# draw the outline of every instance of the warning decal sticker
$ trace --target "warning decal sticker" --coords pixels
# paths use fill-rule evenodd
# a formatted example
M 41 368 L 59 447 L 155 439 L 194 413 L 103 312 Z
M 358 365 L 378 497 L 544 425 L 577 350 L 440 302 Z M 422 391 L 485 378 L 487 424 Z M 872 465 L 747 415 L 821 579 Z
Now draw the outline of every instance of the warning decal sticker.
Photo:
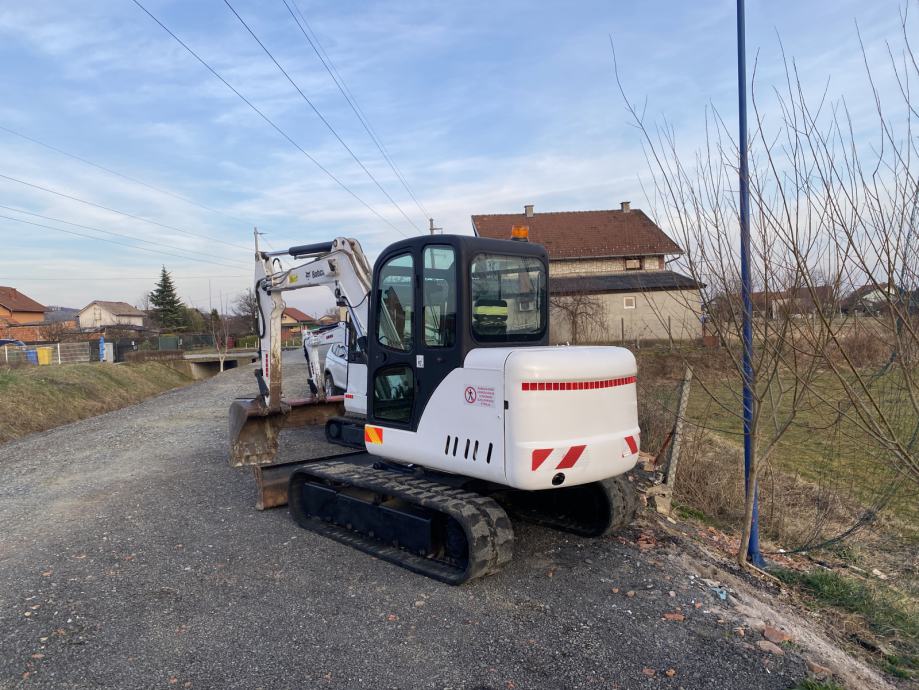
M 464 399 L 467 404 L 483 407 L 495 407 L 495 388 L 487 386 L 474 386 L 470 385 L 465 387 L 464 392 Z

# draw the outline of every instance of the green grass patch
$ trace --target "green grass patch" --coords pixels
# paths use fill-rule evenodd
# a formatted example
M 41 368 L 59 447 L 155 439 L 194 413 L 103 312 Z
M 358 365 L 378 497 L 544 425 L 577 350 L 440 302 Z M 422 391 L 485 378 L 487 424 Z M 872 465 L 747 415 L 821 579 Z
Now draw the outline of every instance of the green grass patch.
M 6 369 L 0 369 L 0 442 L 6 441 L 113 410 L 135 403 L 168 390 L 188 384 L 192 381 L 191 376 L 160 362 L 112 365 L 93 363 Z
M 878 584 L 869 584 L 831 571 L 819 570 L 803 572 L 782 569 L 773 572 L 784 582 L 795 586 L 807 595 L 819 607 L 832 607 L 861 617 L 870 631 L 896 649 L 896 654 L 886 654 L 883 659 L 882 668 L 892 675 L 902 678 L 913 678 L 919 670 L 919 607 L 907 597 L 888 587 Z

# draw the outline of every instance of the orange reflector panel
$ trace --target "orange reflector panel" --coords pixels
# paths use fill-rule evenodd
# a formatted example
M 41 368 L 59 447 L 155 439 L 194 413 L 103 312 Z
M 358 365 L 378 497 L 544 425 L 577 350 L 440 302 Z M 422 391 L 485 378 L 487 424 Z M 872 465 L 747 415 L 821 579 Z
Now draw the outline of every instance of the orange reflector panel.
M 364 437 L 365 443 L 378 444 L 382 444 L 383 440 L 383 429 L 379 427 L 365 425 L 364 432 Z

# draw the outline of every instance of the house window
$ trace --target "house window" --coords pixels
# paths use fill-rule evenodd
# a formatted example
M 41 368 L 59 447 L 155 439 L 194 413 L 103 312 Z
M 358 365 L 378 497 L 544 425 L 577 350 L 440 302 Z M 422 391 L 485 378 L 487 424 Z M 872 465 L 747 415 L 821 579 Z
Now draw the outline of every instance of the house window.
M 636 300 L 635 296 L 627 296 L 623 298 L 623 309 L 636 309 Z
M 625 266 L 626 270 L 641 270 L 641 260 L 637 258 L 627 258 L 625 261 Z

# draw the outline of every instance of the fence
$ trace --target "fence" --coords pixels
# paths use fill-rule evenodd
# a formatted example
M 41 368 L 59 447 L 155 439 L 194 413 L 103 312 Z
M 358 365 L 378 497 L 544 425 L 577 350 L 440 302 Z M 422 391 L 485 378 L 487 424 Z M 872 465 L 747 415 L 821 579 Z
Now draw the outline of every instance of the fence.
M 3 346 L 0 362 L 12 365 L 45 365 L 87 362 L 91 361 L 92 343 L 88 342 L 74 342 L 72 343 L 55 343 L 46 345 L 20 346 L 9 345 Z
M 63 364 L 100 361 L 99 338 L 94 338 L 87 341 L 52 343 L 21 346 L 7 345 L 0 347 L 0 365 L 18 366 Z M 107 339 L 106 346 L 111 348 L 111 355 L 116 363 L 126 361 L 128 353 L 144 351 L 149 352 L 165 351 L 171 353 L 167 358 L 174 358 L 174 352 L 201 349 L 211 349 L 215 348 L 213 336 L 208 334 L 157 335 L 149 338 L 137 337 L 127 337 Z M 253 336 L 248 339 L 257 347 L 257 338 Z M 234 343 L 238 348 L 240 343 Z

